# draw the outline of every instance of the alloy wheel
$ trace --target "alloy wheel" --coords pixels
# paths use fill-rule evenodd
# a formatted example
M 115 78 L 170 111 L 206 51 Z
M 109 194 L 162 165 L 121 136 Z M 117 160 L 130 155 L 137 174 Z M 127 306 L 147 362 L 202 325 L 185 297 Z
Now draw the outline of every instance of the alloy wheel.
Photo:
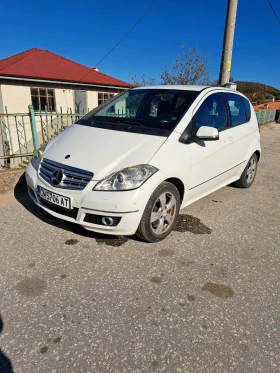
M 163 192 L 158 198 L 154 204 L 151 215 L 150 221 L 152 230 L 153 230 L 154 234 L 159 236 L 165 233 L 172 228 L 173 223 L 176 216 L 177 208 L 176 198 L 172 192 Z
M 256 159 L 253 157 L 252 157 L 248 165 L 246 173 L 246 179 L 248 184 L 251 184 L 253 181 L 255 176 L 256 170 Z

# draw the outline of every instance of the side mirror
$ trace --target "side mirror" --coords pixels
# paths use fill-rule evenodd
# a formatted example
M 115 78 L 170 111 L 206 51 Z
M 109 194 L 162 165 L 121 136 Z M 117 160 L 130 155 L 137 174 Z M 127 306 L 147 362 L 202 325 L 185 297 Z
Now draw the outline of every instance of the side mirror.
M 195 136 L 195 140 L 212 141 L 219 140 L 219 133 L 217 129 L 212 127 L 203 126 L 199 128 Z

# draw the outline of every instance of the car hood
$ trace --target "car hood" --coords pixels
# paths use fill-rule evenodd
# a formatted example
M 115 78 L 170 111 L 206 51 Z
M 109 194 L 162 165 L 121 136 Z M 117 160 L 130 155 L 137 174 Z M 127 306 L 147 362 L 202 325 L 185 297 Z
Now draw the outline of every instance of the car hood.
M 59 163 L 78 168 L 93 172 L 94 174 L 93 180 L 100 180 L 115 172 L 127 167 L 142 164 L 147 164 L 162 144 L 166 141 L 166 137 L 127 132 L 90 127 L 76 124 L 74 124 L 51 142 L 48 145 L 44 153 L 44 157 Z M 64 157 L 71 155 L 67 159 Z

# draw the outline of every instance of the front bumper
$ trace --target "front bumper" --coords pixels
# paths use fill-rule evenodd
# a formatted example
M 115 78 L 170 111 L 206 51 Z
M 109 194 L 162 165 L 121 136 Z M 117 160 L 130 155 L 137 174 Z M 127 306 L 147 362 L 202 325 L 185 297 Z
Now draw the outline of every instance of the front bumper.
M 54 216 L 61 219 L 78 224 L 89 230 L 101 233 L 119 235 L 133 235 L 136 231 L 138 227 L 146 205 L 154 189 L 160 184 L 163 179 L 163 174 L 159 171 L 144 183 L 140 188 L 129 191 L 110 192 L 98 191 L 93 191 L 92 188 L 96 185 L 97 181 L 90 181 L 84 190 L 80 191 L 56 188 L 44 181 L 38 174 L 34 168 L 29 162 L 25 172 L 29 195 L 35 204 Z M 71 202 L 72 210 L 65 215 L 65 211 L 43 202 L 37 194 L 37 186 L 40 186 L 50 191 L 70 198 Z M 86 214 L 93 214 L 102 217 L 109 216 L 113 218 L 121 218 L 116 226 L 108 226 L 85 221 Z

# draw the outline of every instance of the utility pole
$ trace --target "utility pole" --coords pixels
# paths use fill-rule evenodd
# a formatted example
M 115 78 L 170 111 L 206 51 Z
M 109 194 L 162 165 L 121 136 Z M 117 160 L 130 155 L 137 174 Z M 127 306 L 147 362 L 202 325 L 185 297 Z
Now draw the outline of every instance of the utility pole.
M 226 20 L 224 34 L 223 49 L 222 54 L 220 71 L 219 80 L 219 85 L 223 85 L 229 82 L 231 66 L 232 54 L 234 35 L 236 19 L 237 7 L 238 0 L 228 0 Z

